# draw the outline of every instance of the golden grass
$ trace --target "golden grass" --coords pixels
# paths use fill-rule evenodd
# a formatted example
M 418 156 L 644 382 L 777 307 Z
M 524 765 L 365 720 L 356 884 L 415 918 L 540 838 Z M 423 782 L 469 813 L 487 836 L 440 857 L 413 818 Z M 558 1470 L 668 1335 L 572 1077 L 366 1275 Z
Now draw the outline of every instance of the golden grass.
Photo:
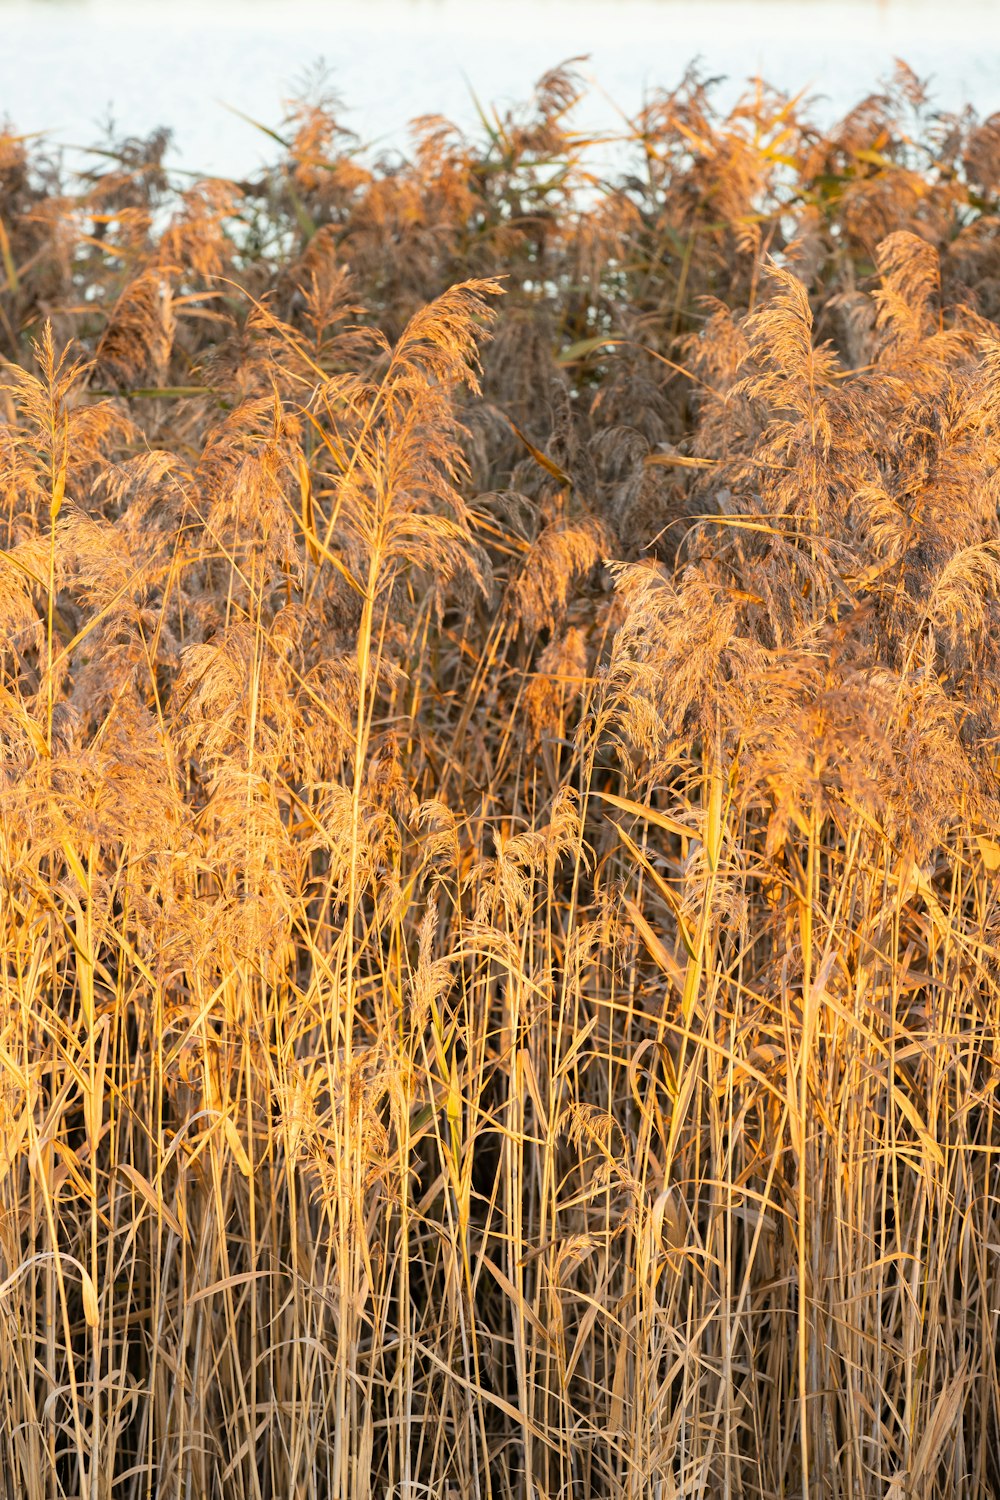
M 966 1497 L 998 1484 L 1000 1261 L 997 731 L 1000 706 L 1000 259 L 998 122 L 936 116 L 906 71 L 826 134 L 803 107 L 759 86 L 726 118 L 694 76 L 631 123 L 629 176 L 597 184 L 571 122 L 573 74 L 557 70 L 522 114 L 491 118 L 476 141 L 425 120 L 404 163 L 367 166 L 323 101 L 295 106 L 283 159 L 258 182 L 170 188 L 159 139 L 121 144 L 73 183 L 11 134 L 0 138 L 2 613 L 0 672 L 0 1495 L 9 1500 L 656 1497 Z

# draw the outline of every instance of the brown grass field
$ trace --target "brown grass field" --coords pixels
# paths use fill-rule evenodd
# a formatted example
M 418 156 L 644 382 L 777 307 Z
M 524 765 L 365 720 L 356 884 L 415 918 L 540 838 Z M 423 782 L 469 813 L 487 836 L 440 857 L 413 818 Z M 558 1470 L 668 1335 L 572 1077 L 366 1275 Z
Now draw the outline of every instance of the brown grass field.
M 809 104 L 754 83 L 729 115 L 694 73 L 623 126 L 613 181 L 572 124 L 579 85 L 570 66 L 546 76 L 528 105 L 462 134 L 439 118 L 417 122 L 406 158 L 374 161 L 319 95 L 292 106 L 271 168 L 243 184 L 177 178 L 162 167 L 165 137 L 117 142 L 71 176 L 37 142 L 0 134 L 0 1492 L 4 1500 L 929 1500 L 1000 1495 L 1000 795 L 1000 117 L 940 116 L 905 68 L 833 129 L 820 130 Z

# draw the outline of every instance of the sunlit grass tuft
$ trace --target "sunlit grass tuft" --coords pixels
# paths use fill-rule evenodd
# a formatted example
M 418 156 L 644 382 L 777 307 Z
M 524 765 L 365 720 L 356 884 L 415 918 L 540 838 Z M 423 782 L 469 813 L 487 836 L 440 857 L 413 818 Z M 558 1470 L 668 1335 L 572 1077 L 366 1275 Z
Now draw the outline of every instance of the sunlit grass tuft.
M 758 87 L 727 117 L 693 74 L 636 120 L 619 181 L 597 182 L 571 120 L 577 81 L 558 69 L 530 104 L 467 140 L 441 120 L 419 122 L 408 161 L 373 167 L 320 101 L 294 106 L 284 156 L 255 183 L 170 187 L 159 138 L 111 149 L 90 178 L 66 181 L 13 134 L 0 138 L 0 490 L 0 922 L 0 1492 L 4 1499 L 490 1497 L 960 1497 L 992 1494 L 998 1482 L 997 1048 L 1000 362 L 996 122 L 938 116 L 907 70 L 825 134 L 801 104 Z

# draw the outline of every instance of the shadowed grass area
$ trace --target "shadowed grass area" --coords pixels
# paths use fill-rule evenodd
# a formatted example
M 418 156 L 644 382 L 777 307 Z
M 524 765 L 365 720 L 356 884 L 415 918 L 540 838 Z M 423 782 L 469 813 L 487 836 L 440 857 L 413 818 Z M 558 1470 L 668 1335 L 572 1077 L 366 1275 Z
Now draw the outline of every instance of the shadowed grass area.
M 0 1493 L 4 1500 L 275 1500 L 836 1497 L 925 1500 L 993 1494 L 998 1480 L 998 943 L 1000 644 L 1000 122 L 938 115 L 906 69 L 826 134 L 803 104 L 756 84 L 727 117 L 695 74 L 623 128 L 615 181 L 592 170 L 608 147 L 574 135 L 575 76 L 552 72 L 523 111 L 484 115 L 474 140 L 440 120 L 418 121 L 409 157 L 372 162 L 320 98 L 293 106 L 280 159 L 257 181 L 176 187 L 161 165 L 165 138 L 114 145 L 72 181 L 27 141 L 0 136 L 0 772 Z

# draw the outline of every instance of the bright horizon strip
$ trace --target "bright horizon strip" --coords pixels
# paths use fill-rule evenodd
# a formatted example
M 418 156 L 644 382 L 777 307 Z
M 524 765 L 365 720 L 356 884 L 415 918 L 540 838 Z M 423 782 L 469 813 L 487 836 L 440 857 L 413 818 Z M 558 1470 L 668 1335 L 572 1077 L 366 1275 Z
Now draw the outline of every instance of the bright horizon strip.
M 1000 107 L 1000 7 L 983 0 L 961 0 L 949 9 L 949 35 L 942 35 L 940 5 L 931 0 L 590 0 L 508 0 L 501 14 L 473 0 L 288 0 L 215 0 L 210 8 L 185 0 L 166 6 L 159 0 L 0 0 L 0 112 L 21 132 L 45 131 L 54 144 L 87 145 L 97 140 L 109 106 L 122 133 L 145 134 L 162 124 L 175 131 L 171 164 L 218 175 L 247 176 L 272 155 L 269 141 L 224 106 L 276 127 L 285 101 L 318 58 L 325 58 L 348 125 L 364 140 L 395 148 L 405 144 L 410 119 L 437 112 L 475 130 L 473 94 L 485 105 L 499 108 L 526 100 L 538 75 L 575 54 L 590 54 L 579 70 L 595 84 L 578 117 L 580 129 L 609 131 L 620 121 L 616 111 L 634 113 L 654 88 L 674 86 L 696 56 L 706 76 L 726 75 L 717 95 L 721 107 L 731 104 L 754 74 L 780 89 L 820 96 L 817 117 L 835 119 L 872 90 L 902 56 L 920 77 L 930 77 L 932 100 L 947 110 L 970 102 L 984 116 Z

